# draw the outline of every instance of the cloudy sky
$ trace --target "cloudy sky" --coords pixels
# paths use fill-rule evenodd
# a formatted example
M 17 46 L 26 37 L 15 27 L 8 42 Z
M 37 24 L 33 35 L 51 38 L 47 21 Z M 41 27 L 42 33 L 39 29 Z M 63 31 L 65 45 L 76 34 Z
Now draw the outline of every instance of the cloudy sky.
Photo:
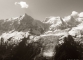
M 71 14 L 72 11 L 77 11 L 79 14 L 79 12 L 83 12 L 83 0 L 0 0 L 0 19 L 3 19 L 4 17 L 4 19 L 12 17 L 16 17 L 25 14 L 23 13 L 27 13 L 27 14 L 32 16 L 33 18 L 41 20 L 45 19 L 45 17 L 54 16 L 61 16 L 61 17 Z

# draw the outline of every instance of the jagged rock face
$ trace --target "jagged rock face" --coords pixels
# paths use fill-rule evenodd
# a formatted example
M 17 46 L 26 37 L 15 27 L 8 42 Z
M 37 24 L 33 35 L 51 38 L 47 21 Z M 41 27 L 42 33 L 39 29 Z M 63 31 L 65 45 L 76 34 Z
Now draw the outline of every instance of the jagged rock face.
M 5 32 L 8 32 L 13 30 L 14 31 L 20 31 L 18 32 L 22 31 L 25 32 L 30 31 L 31 34 L 38 35 L 42 35 L 40 34 L 50 31 L 52 31 L 53 34 L 55 32 L 53 31 L 60 30 L 70 29 L 68 28 L 73 29 L 73 27 L 79 27 L 78 24 L 79 26 L 81 22 L 82 24 L 83 18 L 81 17 L 80 16 L 81 15 L 83 14 L 79 14 L 79 15 L 78 17 L 78 13 L 76 12 L 74 12 L 75 14 L 72 13 L 71 15 L 64 17 L 66 18 L 56 17 L 49 17 L 47 18 L 42 22 L 38 20 L 33 19 L 32 17 L 26 14 L 25 14 L 22 16 L 14 18 L 7 19 L 3 20 L 4 19 L 0 20 L 0 35 Z
M 20 23 L 17 28 L 16 30 L 19 31 L 26 31 L 30 28 L 32 28 L 32 22 L 34 19 L 30 16 L 29 16 L 26 14 L 24 15 L 20 18 Z
M 82 23 L 83 18 L 81 16 L 81 18 L 77 16 L 79 15 L 74 15 L 72 14 L 68 16 L 64 17 L 66 18 L 56 17 L 49 17 L 47 18 L 42 22 L 38 20 L 33 19 L 32 17 L 26 14 L 24 14 L 24 15 L 19 17 L 2 20 L 0 20 L 0 35 L 5 32 L 8 32 L 13 30 L 14 31 L 20 31 L 18 32 L 22 31 L 25 32 L 30 31 L 31 34 L 38 35 L 42 35 L 40 34 L 44 33 L 48 31 L 52 31 L 53 34 L 53 31 L 60 30 L 68 29 L 68 28 L 72 29 L 74 27 L 78 27 L 76 26 L 80 25 L 81 21 Z
M 49 30 L 53 31 L 59 29 L 61 29 L 62 30 L 68 27 L 67 26 L 66 24 L 61 17 L 51 17 L 47 20 L 46 18 L 45 23 L 49 24 L 48 28 L 49 27 L 48 31 Z
M 43 33 L 44 28 L 43 23 L 37 20 L 35 20 L 30 16 L 26 14 L 23 14 L 25 15 L 15 18 L 13 18 L 4 20 L 0 20 L 0 33 L 2 34 L 4 32 L 8 32 L 12 30 L 15 31 L 20 31 L 18 32 L 22 31 L 27 32 L 25 31 L 32 30 L 32 31 L 30 32 L 36 35 L 41 35 L 39 34 Z
M 18 31 L 22 31 L 26 29 L 27 29 L 27 28 L 32 26 L 31 23 L 34 19 L 26 14 L 24 15 L 19 17 L 14 19 L 14 18 L 3 20 L 4 21 L 0 23 L 1 25 L 0 26 L 1 30 L 3 30 L 5 32 L 13 30 Z M 2 21 L 1 19 L 0 21 Z
M 59 29 L 61 30 L 69 28 L 75 27 L 82 22 L 82 18 L 77 17 L 79 18 L 74 18 L 74 17 L 70 15 L 71 16 L 67 16 L 63 18 L 59 17 L 50 17 L 45 19 L 47 20 L 43 21 L 47 24 L 49 24 L 48 28 L 49 26 L 49 29 L 47 29 L 53 31 Z
M 76 35 L 83 35 L 83 27 L 82 27 L 83 26 L 83 16 L 82 15 L 83 13 L 78 14 L 77 12 L 74 11 L 74 12 L 73 11 L 72 14 L 63 18 L 60 18 L 60 17 L 49 17 L 47 18 L 43 21 L 45 23 L 45 26 L 48 26 L 46 27 L 46 31 L 45 34 L 56 34 L 57 35 L 57 33 L 55 32 L 59 31 L 58 33 L 63 32 L 63 30 L 66 32 L 66 29 L 68 34 L 72 35 L 72 36 L 76 36 Z M 68 30 L 67 29 L 68 29 Z M 60 35 L 60 34 L 59 35 Z M 65 35 L 65 34 L 64 35 Z

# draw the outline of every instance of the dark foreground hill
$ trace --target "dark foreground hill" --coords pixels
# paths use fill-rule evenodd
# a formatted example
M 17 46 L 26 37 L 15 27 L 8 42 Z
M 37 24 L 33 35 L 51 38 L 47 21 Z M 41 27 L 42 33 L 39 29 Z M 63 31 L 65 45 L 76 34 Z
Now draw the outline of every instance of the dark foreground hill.
M 83 59 L 83 42 L 82 44 L 83 39 L 82 41 L 77 41 L 70 35 L 69 35 L 66 37 L 62 38 L 62 40 L 58 40 L 60 41 L 58 42 L 63 41 L 62 43 L 53 44 L 53 41 L 48 42 L 48 41 L 42 39 L 44 38 L 41 38 L 35 41 L 30 39 L 30 35 L 27 37 L 22 38 L 20 41 L 14 40 L 13 42 L 12 38 L 8 39 L 5 43 L 4 40 L 5 39 L 1 38 L 0 43 L 0 60 L 60 60 L 75 59 Z M 56 40 L 57 39 L 53 40 L 56 41 Z

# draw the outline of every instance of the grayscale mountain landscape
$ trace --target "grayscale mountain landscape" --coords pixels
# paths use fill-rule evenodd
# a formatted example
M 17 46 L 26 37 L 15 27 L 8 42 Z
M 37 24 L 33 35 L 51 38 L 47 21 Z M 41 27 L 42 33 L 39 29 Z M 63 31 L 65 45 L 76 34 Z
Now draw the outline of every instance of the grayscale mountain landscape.
M 50 60 L 48 59 L 53 60 L 57 60 L 61 59 L 59 60 L 66 59 L 64 60 L 71 58 L 69 59 L 74 59 L 74 58 L 78 59 L 82 59 L 83 58 L 82 54 L 83 52 L 82 48 L 83 50 L 82 44 L 83 46 L 83 39 L 82 41 L 83 35 L 83 27 L 82 29 L 83 23 L 83 17 L 82 15 L 83 13 L 77 14 L 77 12 L 75 11 L 73 11 L 72 14 L 63 18 L 59 17 L 48 17 L 44 20 L 43 21 L 37 20 L 33 18 L 27 14 L 26 13 L 23 15 L 19 17 L 14 18 L 4 19 L 0 20 L 0 52 L 1 50 L 0 54 L 0 58 L 1 60 L 3 59 L 8 60 L 6 59 L 11 60 Z M 61 49 L 64 51 L 62 52 L 58 50 L 55 49 L 60 49 L 61 51 Z M 69 52 L 64 50 L 67 49 L 71 50 Z M 77 56 L 76 56 L 73 54 L 77 54 Z M 58 56 L 59 54 L 60 52 L 60 56 Z M 75 50 L 73 53 L 74 48 Z M 55 47 L 59 46 L 58 47 L 58 48 Z M 64 49 L 62 49 L 63 47 Z M 61 47 L 62 45 L 62 48 Z M 70 55 L 67 55 L 68 54 Z M 56 57 L 57 56 L 59 57 Z
M 82 5 L 83 7 L 83 1 L 73 0 L 38 0 L 33 0 L 35 1 L 30 0 L 26 0 L 20 1 L 22 0 L 10 0 L 6 1 L 4 0 L 0 0 L 0 60 L 83 60 L 83 11 Z

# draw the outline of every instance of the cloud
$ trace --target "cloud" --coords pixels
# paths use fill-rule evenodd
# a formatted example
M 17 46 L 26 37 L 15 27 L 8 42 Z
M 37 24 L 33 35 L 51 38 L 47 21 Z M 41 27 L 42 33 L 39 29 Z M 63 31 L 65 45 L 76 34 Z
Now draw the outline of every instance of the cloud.
M 79 15 L 79 17 L 83 17 L 83 13 L 82 11 Z
M 73 16 L 75 18 L 79 17 L 78 16 L 78 12 L 74 11 L 73 10 L 71 16 Z
M 29 6 L 26 2 L 20 1 L 22 2 L 15 2 L 15 5 L 20 5 L 22 9 L 23 8 L 28 8 Z

